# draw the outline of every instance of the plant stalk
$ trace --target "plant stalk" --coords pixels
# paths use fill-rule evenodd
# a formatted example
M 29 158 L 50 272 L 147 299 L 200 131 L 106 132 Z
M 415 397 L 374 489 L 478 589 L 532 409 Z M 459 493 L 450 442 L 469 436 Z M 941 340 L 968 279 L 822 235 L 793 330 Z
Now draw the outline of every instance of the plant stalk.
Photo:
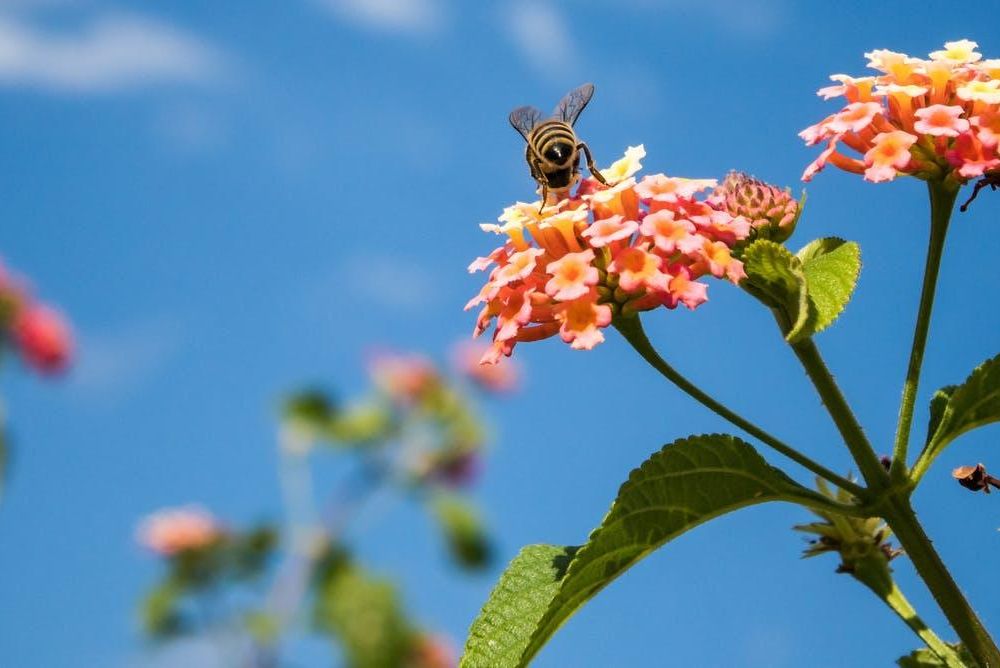
M 833 420 L 870 489 L 885 489 L 888 485 L 888 475 L 830 371 L 823 360 L 818 349 L 811 338 L 790 345 L 816 389 Z
M 614 320 L 613 325 L 642 357 L 657 371 L 681 390 L 710 410 L 734 425 L 815 474 L 842 488 L 858 498 L 865 498 L 865 490 L 858 485 L 837 474 L 770 434 L 717 401 L 703 391 L 666 362 L 655 349 L 645 333 L 638 315 L 620 316 Z
M 866 586 L 896 614 L 944 663 L 949 668 L 967 668 L 956 652 L 944 642 L 923 622 L 897 585 L 883 556 L 879 554 L 875 554 L 856 565 L 850 574 L 857 580 Z
M 893 480 L 906 476 L 907 453 L 917 392 L 934 300 L 938 275 L 948 226 L 958 192 L 958 185 L 950 181 L 927 181 L 931 212 L 930 234 L 921 294 L 906 377 L 904 382 L 894 443 L 892 467 Z
M 907 499 L 901 495 L 895 495 L 888 500 L 881 513 L 918 572 L 964 645 L 982 668 L 1000 668 L 1000 651 L 984 626 L 962 593 L 924 531 Z

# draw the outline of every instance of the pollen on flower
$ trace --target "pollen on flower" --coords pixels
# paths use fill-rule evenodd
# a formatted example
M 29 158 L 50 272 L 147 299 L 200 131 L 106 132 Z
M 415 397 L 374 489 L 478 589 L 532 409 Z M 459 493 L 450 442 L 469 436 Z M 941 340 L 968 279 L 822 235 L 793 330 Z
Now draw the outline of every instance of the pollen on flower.
M 989 119 L 1000 112 L 1000 59 L 983 60 L 974 41 L 956 40 L 945 44 L 944 49 L 932 52 L 927 59 L 914 58 L 906 54 L 882 49 L 866 53 L 869 66 L 879 72 L 874 76 L 857 78 L 837 74 L 830 78 L 839 84 L 819 90 L 823 98 L 845 97 L 846 105 L 839 111 L 799 133 L 808 146 L 827 142 L 822 154 L 807 167 L 802 178 L 808 181 L 828 163 L 850 172 L 859 173 L 872 182 L 889 181 L 902 174 L 924 179 L 951 178 L 960 184 L 997 168 L 992 163 L 999 158 L 995 134 L 982 128 L 976 119 Z
M 738 283 L 743 276 L 743 266 L 731 250 L 751 234 L 752 220 L 729 209 L 726 202 L 702 193 L 718 185 L 715 179 L 688 179 L 656 174 L 637 180 L 637 171 L 646 151 L 640 146 L 631 148 L 610 168 L 601 172 L 611 183 L 605 186 L 593 178 L 584 179 L 568 197 L 538 213 L 538 205 L 516 204 L 504 210 L 498 225 L 486 231 L 508 235 L 509 242 L 470 264 L 470 271 L 488 271 L 486 283 L 466 308 L 480 307 L 475 327 L 477 337 L 492 328 L 492 344 L 479 360 L 490 365 L 511 354 L 517 344 L 558 336 L 575 349 L 590 349 L 604 340 L 603 330 L 617 317 L 664 307 L 674 309 L 679 303 L 692 310 L 707 301 L 707 279 L 717 277 Z M 789 196 L 775 189 L 758 213 L 786 223 L 796 215 Z

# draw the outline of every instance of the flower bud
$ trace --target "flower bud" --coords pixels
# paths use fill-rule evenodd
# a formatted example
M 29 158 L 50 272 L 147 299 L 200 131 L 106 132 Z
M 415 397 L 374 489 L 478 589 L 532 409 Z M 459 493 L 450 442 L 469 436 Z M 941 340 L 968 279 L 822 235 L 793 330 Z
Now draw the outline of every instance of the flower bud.
M 855 573 L 862 569 L 871 569 L 874 565 L 884 570 L 888 568 L 888 563 L 902 552 L 890 545 L 891 529 L 878 517 L 860 518 L 816 509 L 812 510 L 822 521 L 792 527 L 796 530 L 816 535 L 804 552 L 803 557 L 811 557 L 828 552 L 837 552 L 842 560 L 836 572 L 845 573 Z M 851 495 L 843 490 L 831 491 L 820 478 L 817 482 L 819 491 L 832 500 L 845 504 L 854 503 Z
M 740 172 L 733 171 L 728 174 L 721 185 L 716 188 L 709 200 L 713 205 L 735 217 L 741 216 L 749 220 L 756 237 L 767 239 L 780 243 L 788 239 L 794 231 L 801 211 L 800 202 L 793 198 L 789 189 L 782 190 L 777 187 Z
M 12 335 L 23 358 L 31 366 L 44 373 L 56 373 L 62 371 L 70 360 L 72 349 L 72 337 L 69 329 L 63 318 L 57 311 L 45 306 L 32 304 L 18 311 L 12 324 Z

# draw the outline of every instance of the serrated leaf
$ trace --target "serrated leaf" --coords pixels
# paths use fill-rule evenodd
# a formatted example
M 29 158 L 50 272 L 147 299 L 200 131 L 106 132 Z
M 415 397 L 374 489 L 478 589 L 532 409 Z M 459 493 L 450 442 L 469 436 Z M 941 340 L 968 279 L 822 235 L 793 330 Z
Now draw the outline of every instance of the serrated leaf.
M 954 439 L 971 430 L 1000 420 L 1000 354 L 979 365 L 961 385 L 943 388 L 936 393 L 931 402 L 931 416 L 930 425 L 933 429 L 927 443 L 925 456 L 932 460 Z
M 470 630 L 459 668 L 500 668 L 520 665 L 520 658 L 538 623 L 554 598 L 569 563 L 578 548 L 552 545 L 533 545 L 523 548 L 506 569 Z
M 793 341 L 800 339 L 811 314 L 806 280 L 801 261 L 780 244 L 762 239 L 752 243 L 743 253 L 744 268 L 747 275 L 745 287 L 766 304 L 780 313 L 787 331 L 786 339 Z
M 575 553 L 563 577 L 557 558 L 573 549 L 548 546 L 529 547 L 510 565 L 473 626 L 461 666 L 507 668 L 525 666 L 555 632 L 582 605 L 632 565 L 660 546 L 703 522 L 744 507 L 769 501 L 816 499 L 818 495 L 798 485 L 779 470 L 768 465 L 750 445 L 731 435 L 704 435 L 682 439 L 664 447 L 633 471 L 601 525 L 592 533 L 587 543 Z
M 851 299 L 861 269 L 860 248 L 856 243 L 837 238 L 825 238 L 813 241 L 798 252 L 796 256 L 802 263 L 808 289 L 808 294 L 811 305 L 810 321 L 808 327 L 810 336 L 827 328 L 840 314 Z

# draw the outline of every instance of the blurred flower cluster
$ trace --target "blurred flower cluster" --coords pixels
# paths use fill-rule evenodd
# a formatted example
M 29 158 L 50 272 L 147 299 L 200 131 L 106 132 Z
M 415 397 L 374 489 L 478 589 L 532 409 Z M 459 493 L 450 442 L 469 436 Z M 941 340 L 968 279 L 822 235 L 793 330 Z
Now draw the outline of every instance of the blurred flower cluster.
M 995 172 L 1000 168 L 1000 59 L 983 60 L 974 41 L 961 40 L 946 43 L 944 49 L 931 53 L 926 60 L 883 49 L 867 53 L 868 65 L 880 74 L 855 78 L 841 73 L 830 77 L 836 83 L 817 91 L 825 99 L 844 97 L 848 103 L 843 109 L 801 132 L 800 136 L 810 145 L 826 143 L 825 149 L 804 171 L 803 180 L 809 180 L 828 163 L 850 172 L 863 174 L 865 179 L 874 182 L 890 181 L 900 173 L 924 179 L 949 177 L 960 183 Z M 844 146 L 862 157 L 852 157 L 842 152 Z
M 42 373 L 55 373 L 63 370 L 69 362 L 73 348 L 71 332 L 64 319 L 55 309 L 35 299 L 24 280 L 13 274 L 0 261 L 0 351 L 5 343 L 12 346 L 29 366 Z
M 149 636 L 162 639 L 188 634 L 240 628 L 244 661 L 274 660 L 280 638 L 304 604 L 310 604 L 313 630 L 336 641 L 349 666 L 400 666 L 406 668 L 448 668 L 456 663 L 455 651 L 447 640 L 427 631 L 407 616 L 392 581 L 369 571 L 351 553 L 352 525 L 368 500 L 391 493 L 424 507 L 441 533 L 453 562 L 465 569 L 479 569 L 488 563 L 492 546 L 478 511 L 466 494 L 480 470 L 488 433 L 470 395 L 470 384 L 492 393 L 511 391 L 518 383 L 517 369 L 510 363 L 484 369 L 478 363 L 484 348 L 461 345 L 451 355 L 456 374 L 447 374 L 428 357 L 409 353 L 377 353 L 369 361 L 370 390 L 357 399 L 342 404 L 325 391 L 298 391 L 285 399 L 280 434 L 281 471 L 290 519 L 282 531 L 264 523 L 242 530 L 224 524 L 196 505 L 162 510 L 140 522 L 136 540 L 165 561 L 166 573 L 147 595 L 141 612 Z M 334 454 L 329 463 L 337 470 L 327 502 L 319 505 L 312 497 L 314 488 L 312 454 Z M 226 614 L 205 614 L 206 600 L 225 601 Z M 280 562 L 267 586 L 271 563 Z
M 497 224 L 482 224 L 484 231 L 507 236 L 506 243 L 470 264 L 470 272 L 490 270 L 487 282 L 465 309 L 481 307 L 475 328 L 476 337 L 495 325 L 491 346 L 481 361 L 494 364 L 503 356 L 510 356 L 516 343 L 559 336 L 574 349 L 590 349 L 605 339 L 601 330 L 611 324 L 613 317 L 663 307 L 674 309 L 679 303 L 692 310 L 707 300 L 707 284 L 698 280 L 709 275 L 738 283 L 744 276 L 742 263 L 734 255 L 734 248 L 751 234 L 751 220 L 730 212 L 731 201 L 722 192 L 699 200 L 699 193 L 717 186 L 717 180 L 668 177 L 660 173 L 636 179 L 645 150 L 642 146 L 628 148 L 624 157 L 600 172 L 611 185 L 606 187 L 593 178 L 583 179 L 574 194 L 557 202 L 516 203 L 505 209 Z

